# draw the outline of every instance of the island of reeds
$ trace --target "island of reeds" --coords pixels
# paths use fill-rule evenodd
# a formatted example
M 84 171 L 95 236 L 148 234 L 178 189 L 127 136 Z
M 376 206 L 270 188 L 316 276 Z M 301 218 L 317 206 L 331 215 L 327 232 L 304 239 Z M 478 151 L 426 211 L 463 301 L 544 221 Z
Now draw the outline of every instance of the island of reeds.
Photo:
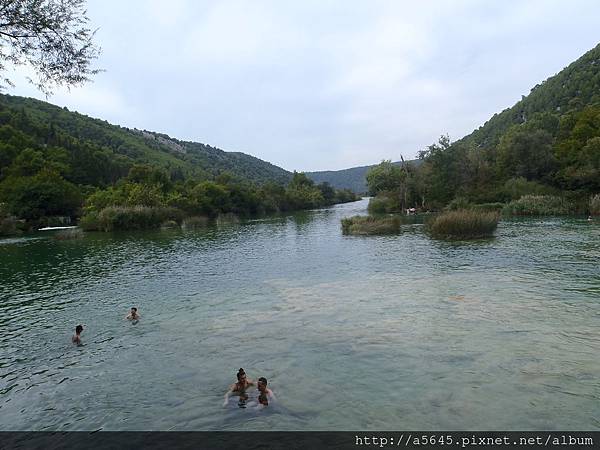
M 493 237 L 495 231 L 497 227 L 500 215 L 496 212 L 491 212 L 460 209 L 461 210 L 447 211 L 434 217 L 428 222 L 426 227 L 431 236 L 438 239 L 457 240 L 465 240 L 486 238 Z
M 396 234 L 400 232 L 401 219 L 396 216 L 382 216 L 378 217 L 372 216 L 352 216 L 354 217 L 344 218 L 341 221 L 342 230 L 343 234 L 354 235 L 375 235 Z

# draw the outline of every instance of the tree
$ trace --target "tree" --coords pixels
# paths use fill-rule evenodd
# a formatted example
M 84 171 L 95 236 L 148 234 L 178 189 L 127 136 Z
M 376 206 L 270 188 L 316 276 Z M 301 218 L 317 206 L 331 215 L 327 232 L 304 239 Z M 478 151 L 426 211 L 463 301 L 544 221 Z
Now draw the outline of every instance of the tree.
M 6 72 L 10 65 L 15 66 L 29 64 L 34 70 L 38 79 L 29 81 L 47 95 L 51 94 L 51 86 L 69 86 L 81 84 L 100 71 L 91 67 L 91 62 L 98 57 L 100 49 L 92 43 L 95 32 L 86 27 L 89 20 L 84 9 L 85 0 L 0 0 L 0 72 Z M 12 81 L 7 77 L 3 77 L 3 84 L 13 86 Z
M 381 192 L 395 192 L 400 190 L 403 186 L 406 177 L 406 173 L 400 166 L 392 164 L 390 160 L 383 160 L 380 164 L 369 169 L 366 175 L 366 179 L 370 194 L 375 195 Z
M 507 133 L 503 135 L 497 148 L 498 156 L 498 165 L 501 172 L 506 178 L 513 177 L 523 177 L 529 180 L 541 180 L 553 170 L 554 166 L 554 159 L 552 149 L 553 139 L 550 133 L 544 130 L 540 130 L 536 129 L 532 130 L 513 127 Z
M 336 192 L 334 188 L 327 182 L 323 182 L 316 186 L 320 191 L 323 197 L 326 204 L 331 204 L 335 203 L 336 197 Z

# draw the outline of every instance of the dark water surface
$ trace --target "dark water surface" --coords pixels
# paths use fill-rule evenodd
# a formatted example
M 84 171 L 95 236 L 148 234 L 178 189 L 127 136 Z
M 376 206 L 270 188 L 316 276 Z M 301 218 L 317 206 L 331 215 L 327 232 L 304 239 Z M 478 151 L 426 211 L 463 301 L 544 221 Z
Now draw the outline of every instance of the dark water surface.
M 366 200 L 317 211 L 191 232 L 173 231 L 109 234 L 89 233 L 81 240 L 57 241 L 44 232 L 28 238 L 0 240 L 0 430 L 201 430 L 490 429 L 600 429 L 600 223 L 571 218 L 530 219 L 501 222 L 495 239 L 466 243 L 449 243 L 430 240 L 419 225 L 406 225 L 400 237 L 342 237 L 339 218 L 365 212 Z M 223 394 L 240 366 L 253 378 L 266 376 L 279 401 L 262 411 L 237 408 L 237 400 L 223 408 Z M 143 319 L 135 326 L 123 319 L 130 306 L 138 306 Z M 85 324 L 82 348 L 69 343 L 76 324 Z

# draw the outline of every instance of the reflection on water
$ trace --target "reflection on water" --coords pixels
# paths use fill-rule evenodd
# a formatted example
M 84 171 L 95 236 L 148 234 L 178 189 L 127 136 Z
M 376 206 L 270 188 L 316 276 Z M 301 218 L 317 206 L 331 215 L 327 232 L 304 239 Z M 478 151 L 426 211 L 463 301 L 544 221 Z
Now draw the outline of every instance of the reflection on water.
M 340 218 L 365 212 L 365 201 L 332 208 L 193 231 L 106 234 L 89 232 L 82 240 L 56 241 L 48 237 L 0 240 L 0 416 L 3 430 L 135 430 L 288 429 L 298 430 L 387 429 L 600 429 L 600 365 L 597 354 L 600 343 L 600 224 L 572 218 L 530 219 L 501 222 L 495 239 L 466 243 L 431 241 L 420 223 L 405 224 L 401 236 L 357 237 L 341 235 Z M 240 366 L 254 379 L 265 375 L 278 400 L 262 410 L 248 407 L 222 407 L 223 396 Z M 76 324 L 84 324 L 83 347 L 71 346 L 70 337 Z M 137 306 L 142 317 L 137 326 L 124 319 L 131 306 Z

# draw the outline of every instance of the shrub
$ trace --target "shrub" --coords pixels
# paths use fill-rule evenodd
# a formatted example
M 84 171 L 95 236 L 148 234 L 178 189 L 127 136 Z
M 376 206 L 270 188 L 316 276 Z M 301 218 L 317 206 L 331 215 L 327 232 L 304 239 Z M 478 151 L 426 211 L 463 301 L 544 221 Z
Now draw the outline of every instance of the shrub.
M 205 227 L 209 224 L 209 220 L 207 217 L 199 216 L 195 216 L 184 219 L 182 223 L 182 228 L 188 230 Z
M 396 198 L 381 194 L 371 198 L 368 205 L 368 212 L 371 214 L 384 214 L 396 212 L 401 212 L 401 206 Z
M 573 212 L 574 205 L 573 205 L 561 197 L 546 195 L 527 195 L 522 197 L 518 200 L 512 201 L 503 208 L 503 213 L 507 215 L 521 216 L 534 215 L 538 215 L 542 216 L 549 215 L 565 215 Z
M 80 239 L 84 237 L 84 234 L 82 229 L 78 228 L 74 228 L 72 229 L 60 230 L 54 235 L 54 239 L 59 240 L 67 240 Z
M 345 218 L 341 220 L 342 230 L 343 234 L 364 235 L 372 235 L 395 234 L 399 233 L 401 221 L 398 217 L 392 217 L 388 216 L 384 217 L 362 216 L 353 216 L 355 217 Z
M 97 231 L 101 230 L 99 218 L 99 214 L 95 211 L 90 211 L 80 218 L 79 225 L 83 230 L 88 231 Z
M 433 218 L 427 225 L 430 234 L 435 238 L 457 240 L 484 238 L 493 236 L 494 231 L 496 230 L 499 218 L 499 214 L 495 212 L 482 212 L 470 210 L 459 210 L 455 211 L 449 211 Z
M 146 229 L 157 228 L 163 223 L 168 220 L 180 222 L 183 214 L 180 210 L 174 208 L 137 206 L 131 207 L 118 207 L 112 206 L 103 209 L 98 213 L 97 220 L 98 229 L 104 231 Z M 85 216 L 81 219 L 84 223 Z
M 596 194 L 590 198 L 589 205 L 589 210 L 591 215 L 600 215 L 600 194 Z

